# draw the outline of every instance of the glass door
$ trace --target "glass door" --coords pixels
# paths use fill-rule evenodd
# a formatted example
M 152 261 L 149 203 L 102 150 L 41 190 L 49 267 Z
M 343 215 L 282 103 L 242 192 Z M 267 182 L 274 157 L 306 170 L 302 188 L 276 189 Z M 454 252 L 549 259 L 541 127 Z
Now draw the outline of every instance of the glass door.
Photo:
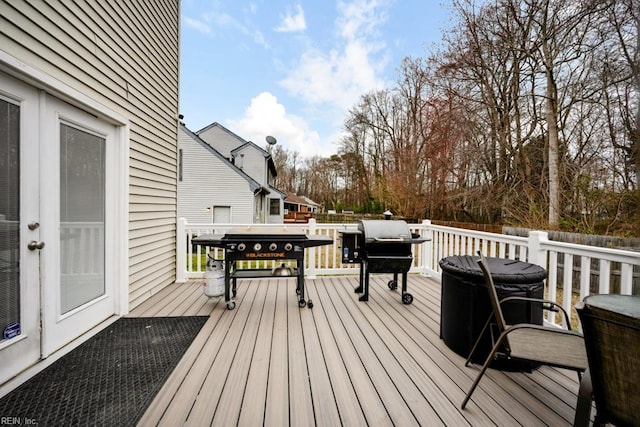
M 43 277 L 43 356 L 48 355 L 115 313 L 114 295 L 115 289 L 113 270 L 107 268 L 114 260 L 113 251 L 108 238 L 113 235 L 113 203 L 108 203 L 110 197 L 114 198 L 113 177 L 109 177 L 108 159 L 114 145 L 115 127 L 101 120 L 52 97 L 48 97 L 44 127 L 49 138 L 42 141 L 43 158 L 51 159 L 42 169 L 52 179 L 42 182 L 42 203 L 50 211 L 46 214 L 47 246 L 51 242 L 52 251 L 43 251 L 43 268 L 48 274 Z
M 38 121 L 38 92 L 0 72 L 0 361 L 0 384 L 40 359 L 40 333 L 39 329 L 40 291 L 39 283 L 40 269 L 40 254 L 43 244 L 40 238 L 38 189 L 39 182 L 38 129 L 31 124 Z

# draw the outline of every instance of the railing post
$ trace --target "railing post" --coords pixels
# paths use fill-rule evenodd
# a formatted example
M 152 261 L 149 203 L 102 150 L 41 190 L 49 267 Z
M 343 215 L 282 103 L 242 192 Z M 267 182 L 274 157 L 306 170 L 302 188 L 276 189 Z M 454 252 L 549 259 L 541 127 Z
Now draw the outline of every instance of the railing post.
M 176 233 L 177 244 L 176 249 L 176 283 L 185 283 L 187 280 L 187 275 L 186 268 L 187 264 L 186 255 L 187 251 L 186 218 L 178 218 Z
M 548 241 L 548 233 L 543 231 L 530 231 L 529 234 L 527 247 L 528 257 L 528 263 L 536 264 L 547 270 L 547 251 L 542 248 L 542 243 Z
M 422 237 L 429 239 L 429 240 L 420 245 L 421 255 L 421 273 L 424 275 L 429 275 L 429 272 L 435 270 L 432 265 L 433 249 L 433 232 L 430 227 L 431 221 L 427 219 L 422 221 L 422 225 L 424 234 Z
M 316 279 L 316 247 L 307 248 L 308 252 L 308 267 L 305 272 L 305 276 L 311 279 Z M 317 231 L 317 226 L 315 218 L 310 218 L 308 222 L 309 230 L 309 236 L 315 235 Z

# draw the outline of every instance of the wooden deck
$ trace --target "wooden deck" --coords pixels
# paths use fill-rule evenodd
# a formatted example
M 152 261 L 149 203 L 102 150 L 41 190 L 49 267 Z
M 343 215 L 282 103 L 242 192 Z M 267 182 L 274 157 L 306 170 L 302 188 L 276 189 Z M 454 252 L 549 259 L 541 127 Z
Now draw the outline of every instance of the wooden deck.
M 544 367 L 530 374 L 488 370 L 465 410 L 460 410 L 460 403 L 479 370 L 478 366 L 464 367 L 464 360 L 448 348 L 439 337 L 440 283 L 417 275 L 409 275 L 409 290 L 415 298 L 412 305 L 402 305 L 398 292 L 391 292 L 386 285 L 389 275 L 372 275 L 370 301 L 360 303 L 353 292 L 358 276 L 333 276 L 307 280 L 307 296 L 313 300 L 314 308 L 298 308 L 294 280 L 285 278 L 239 280 L 236 310 L 227 310 L 221 298 L 207 298 L 203 293 L 200 280 L 170 286 L 134 310 L 129 316 L 168 316 L 209 315 L 209 319 L 138 425 L 195 426 L 214 425 L 218 426 L 249 425 L 288 426 L 319 425 L 330 426 L 389 425 L 456 426 L 571 425 L 574 417 L 578 383 L 576 373 Z

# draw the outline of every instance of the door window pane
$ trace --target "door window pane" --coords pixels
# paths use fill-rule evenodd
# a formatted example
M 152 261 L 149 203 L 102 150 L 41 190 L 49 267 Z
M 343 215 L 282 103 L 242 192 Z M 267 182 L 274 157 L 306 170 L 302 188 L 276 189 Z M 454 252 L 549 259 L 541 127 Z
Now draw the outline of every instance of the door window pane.
M 19 121 L 20 107 L 0 98 L 0 340 L 11 338 L 20 333 L 20 253 L 19 249 L 20 239 L 19 231 L 20 213 L 20 166 Z
M 66 124 L 61 124 L 60 145 L 60 219 L 61 305 L 61 313 L 65 313 L 105 294 L 104 276 L 105 262 L 105 142 L 104 138 Z

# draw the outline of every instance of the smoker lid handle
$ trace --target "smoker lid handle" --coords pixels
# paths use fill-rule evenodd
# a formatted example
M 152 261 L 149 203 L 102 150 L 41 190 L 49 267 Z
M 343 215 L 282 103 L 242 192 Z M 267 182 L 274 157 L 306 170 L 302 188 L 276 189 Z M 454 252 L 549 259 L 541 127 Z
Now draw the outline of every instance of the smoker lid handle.
M 373 239 L 378 242 L 403 242 L 406 240 L 403 238 L 377 238 L 377 237 Z

